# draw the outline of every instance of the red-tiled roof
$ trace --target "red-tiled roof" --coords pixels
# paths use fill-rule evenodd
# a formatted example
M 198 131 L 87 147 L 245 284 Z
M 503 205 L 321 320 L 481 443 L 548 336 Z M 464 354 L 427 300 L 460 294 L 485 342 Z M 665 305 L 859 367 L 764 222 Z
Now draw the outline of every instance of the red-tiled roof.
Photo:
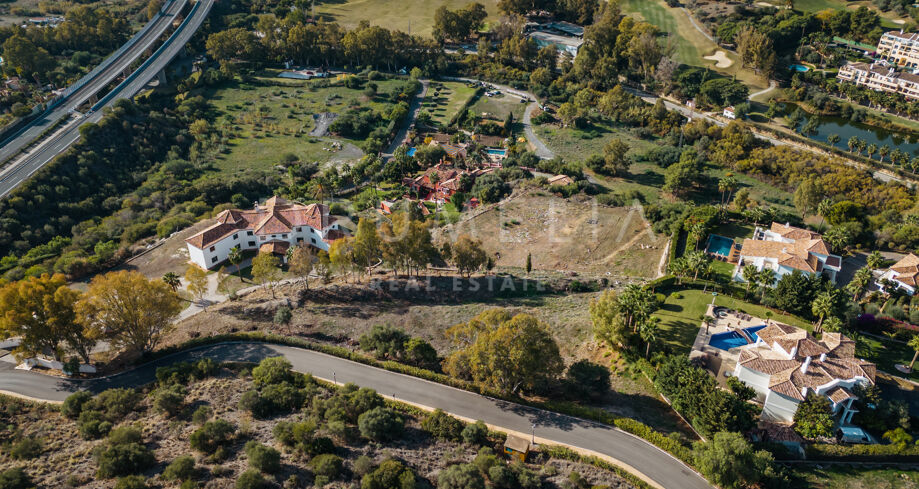
M 321 231 L 326 228 L 334 221 L 328 216 L 328 206 L 319 204 L 302 205 L 289 203 L 283 199 L 276 197 L 267 200 L 266 205 L 257 207 L 251 210 L 226 210 L 217 215 L 216 224 L 198 234 L 186 239 L 187 243 L 198 248 L 203 248 L 209 246 L 230 234 L 245 230 L 252 231 L 260 235 L 280 234 L 293 232 L 294 228 L 302 226 L 309 226 Z

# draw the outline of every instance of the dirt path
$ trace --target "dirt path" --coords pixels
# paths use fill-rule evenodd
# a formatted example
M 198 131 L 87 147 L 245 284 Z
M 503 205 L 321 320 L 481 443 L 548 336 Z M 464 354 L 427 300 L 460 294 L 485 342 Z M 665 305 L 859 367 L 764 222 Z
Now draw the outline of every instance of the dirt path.
M 311 136 L 320 137 L 328 135 L 328 129 L 332 122 L 337 118 L 337 114 L 325 112 L 324 113 L 314 114 L 315 124 L 315 128 L 310 133 Z
M 411 102 L 409 109 L 409 113 L 402 127 L 396 134 L 392 141 L 386 150 L 384 154 L 391 156 L 399 146 L 401 146 L 409 131 L 413 126 L 420 111 L 421 105 L 427 93 L 429 84 L 429 80 L 419 80 L 422 86 L 420 91 Z

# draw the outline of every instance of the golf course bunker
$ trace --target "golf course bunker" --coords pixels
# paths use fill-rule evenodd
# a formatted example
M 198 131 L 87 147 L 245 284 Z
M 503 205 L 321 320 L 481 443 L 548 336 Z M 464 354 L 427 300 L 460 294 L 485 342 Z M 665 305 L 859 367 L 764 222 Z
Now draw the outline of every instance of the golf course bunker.
M 726 68 L 730 67 L 734 62 L 727 57 L 725 52 L 721 50 L 717 50 L 716 52 L 708 56 L 704 56 L 703 59 L 715 61 L 715 68 Z

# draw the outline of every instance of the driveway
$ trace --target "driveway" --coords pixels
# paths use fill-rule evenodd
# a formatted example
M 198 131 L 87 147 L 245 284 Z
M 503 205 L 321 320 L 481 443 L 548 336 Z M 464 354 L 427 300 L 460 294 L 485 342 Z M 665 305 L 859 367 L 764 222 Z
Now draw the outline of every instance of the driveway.
M 409 107 L 409 113 L 406 119 L 386 150 L 384 154 L 387 158 L 392 156 L 396 149 L 401 146 L 409 131 L 413 126 L 418 115 L 423 101 L 426 96 L 429 84 L 429 80 L 420 80 L 421 86 L 421 90 L 412 101 Z
M 164 358 L 130 371 L 107 378 L 88 380 L 71 380 L 47 376 L 34 372 L 19 371 L 0 362 L 0 391 L 51 401 L 61 401 L 71 393 L 81 389 L 96 393 L 109 388 L 139 386 L 155 381 L 155 368 L 176 362 L 208 357 L 221 361 L 241 361 L 256 362 L 264 358 L 282 355 L 291 361 L 295 370 L 310 373 L 320 379 L 350 382 L 377 390 L 380 394 L 418 405 L 442 409 L 457 416 L 470 419 L 480 419 L 493 426 L 522 433 L 533 433 L 542 440 L 593 451 L 607 456 L 643 475 L 656 486 L 668 489 L 711 489 L 710 485 L 691 469 L 667 453 L 639 438 L 613 427 L 589 421 L 491 398 L 413 377 L 384 370 L 316 352 L 293 347 L 255 343 L 229 343 L 209 346 Z

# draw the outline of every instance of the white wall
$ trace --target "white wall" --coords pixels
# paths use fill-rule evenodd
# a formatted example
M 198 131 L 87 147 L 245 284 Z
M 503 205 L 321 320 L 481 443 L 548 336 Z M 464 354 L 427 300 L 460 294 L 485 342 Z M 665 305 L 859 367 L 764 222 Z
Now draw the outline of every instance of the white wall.
M 766 374 L 745 367 L 738 363 L 735 369 L 734 375 L 756 391 L 758 400 L 762 401 L 769 392 L 769 386 L 770 376 Z
M 783 395 L 770 390 L 766 397 L 762 414 L 763 417 L 777 421 L 786 422 L 792 422 L 794 414 L 798 407 L 800 401 Z
M 329 250 L 329 244 L 323 241 L 323 234 L 309 226 L 294 227 L 294 231 L 290 233 L 284 233 L 264 235 L 247 234 L 251 231 L 242 230 L 229 235 L 205 248 L 201 249 L 187 243 L 189 254 L 191 261 L 205 269 L 210 269 L 218 266 L 227 259 L 231 249 L 238 247 L 244 250 L 257 250 L 261 245 L 271 241 L 286 241 L 292 246 L 298 246 L 299 244 L 310 245 L 323 250 Z M 333 224 L 326 231 L 330 229 L 339 229 L 339 224 Z

